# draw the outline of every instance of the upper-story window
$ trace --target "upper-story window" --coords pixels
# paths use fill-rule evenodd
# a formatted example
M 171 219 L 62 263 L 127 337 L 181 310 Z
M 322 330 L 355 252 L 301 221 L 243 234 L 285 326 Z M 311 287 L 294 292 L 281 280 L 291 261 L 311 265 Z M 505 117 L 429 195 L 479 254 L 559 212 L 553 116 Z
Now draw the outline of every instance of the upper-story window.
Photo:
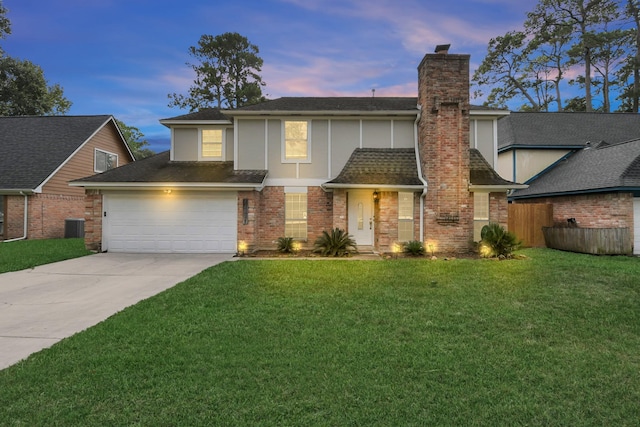
M 222 129 L 203 129 L 201 132 L 201 147 L 200 154 L 202 159 L 221 160 L 223 156 L 223 133 Z
M 310 162 L 309 126 L 308 121 L 284 121 L 283 154 L 283 162 Z
M 99 173 L 118 167 L 118 155 L 113 153 L 107 152 L 99 149 L 95 149 L 94 160 L 94 171 Z

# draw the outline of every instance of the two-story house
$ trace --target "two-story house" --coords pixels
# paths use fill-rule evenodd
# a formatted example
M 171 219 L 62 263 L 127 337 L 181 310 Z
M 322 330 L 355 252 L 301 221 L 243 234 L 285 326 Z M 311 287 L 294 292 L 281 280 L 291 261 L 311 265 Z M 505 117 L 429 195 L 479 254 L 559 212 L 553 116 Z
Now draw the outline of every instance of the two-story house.
M 597 113 L 575 112 L 552 113 L 538 112 L 514 112 L 498 120 L 498 161 L 497 170 L 502 176 L 529 184 L 529 188 L 513 192 L 509 197 L 513 205 L 542 205 L 551 212 L 552 220 L 550 224 L 570 224 L 586 228 L 619 228 L 628 230 L 628 247 L 633 247 L 633 254 L 640 255 L 640 115 L 628 113 Z M 528 221 L 527 224 L 515 224 L 515 228 L 531 226 L 536 221 Z M 537 223 L 531 233 L 543 234 Z
M 497 160 L 497 119 L 508 112 L 469 105 L 469 55 L 450 55 L 446 50 L 426 55 L 418 68 L 418 97 L 383 97 L 281 98 L 232 110 L 209 109 L 160 121 L 171 130 L 171 151 L 98 175 L 75 181 L 72 185 L 85 187 L 87 195 L 86 242 L 89 247 L 112 251 L 193 252 L 231 252 L 273 248 L 278 237 L 293 237 L 309 248 L 322 231 L 341 227 L 354 237 L 358 247 L 387 252 L 402 242 L 420 239 L 433 252 L 468 252 L 483 225 L 491 221 L 507 225 L 507 190 L 522 187 L 503 179 L 492 169 Z

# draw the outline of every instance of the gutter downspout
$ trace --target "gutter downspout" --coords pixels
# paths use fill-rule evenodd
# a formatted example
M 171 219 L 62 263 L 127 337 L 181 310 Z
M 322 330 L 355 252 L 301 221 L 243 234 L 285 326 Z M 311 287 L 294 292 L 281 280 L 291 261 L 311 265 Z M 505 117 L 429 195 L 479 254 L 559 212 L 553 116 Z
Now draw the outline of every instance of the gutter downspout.
M 414 134 L 415 150 L 417 165 L 418 176 L 424 186 L 422 193 L 420 197 L 420 226 L 419 224 L 420 241 L 424 243 L 424 212 L 425 200 L 428 188 L 428 183 L 423 177 L 422 171 L 418 137 L 418 124 L 421 119 L 421 105 L 417 104 L 418 113 L 416 119 L 414 123 Z
M 22 191 L 19 193 L 24 196 L 24 213 L 23 217 L 24 219 L 23 232 L 23 236 L 21 237 L 12 239 L 4 240 L 3 243 L 11 242 L 16 241 L 25 240 L 27 236 L 28 218 L 28 196 Z

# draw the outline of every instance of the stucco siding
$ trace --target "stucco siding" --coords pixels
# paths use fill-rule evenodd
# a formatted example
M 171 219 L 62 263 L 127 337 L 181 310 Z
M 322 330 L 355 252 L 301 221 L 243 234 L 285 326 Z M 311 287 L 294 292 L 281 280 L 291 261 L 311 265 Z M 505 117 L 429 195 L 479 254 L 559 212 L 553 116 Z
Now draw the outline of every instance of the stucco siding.
M 331 151 L 332 155 L 331 164 L 331 172 L 332 178 L 338 175 L 355 149 L 360 147 L 360 126 L 358 120 L 332 120 L 331 125 Z
M 198 161 L 198 128 L 175 128 L 173 131 L 173 156 L 172 160 L 179 161 Z
M 225 128 L 225 161 L 233 161 L 234 157 L 234 135 L 233 128 Z
M 415 148 L 414 127 L 414 121 L 393 120 L 393 148 Z
M 514 151 L 516 156 L 515 165 L 516 165 L 515 178 L 516 182 L 523 183 L 527 181 L 557 161 L 569 152 L 569 150 L 545 150 L 519 149 Z
M 362 146 L 369 148 L 391 148 L 392 144 L 392 128 L 391 121 L 387 120 L 382 121 L 364 120 L 362 122 Z
M 497 159 L 496 172 L 503 178 L 508 180 L 515 181 L 514 171 L 513 164 L 513 160 L 514 152 L 511 150 L 499 154 Z
M 265 121 L 256 119 L 238 121 L 237 138 L 238 142 L 237 165 L 238 169 L 265 169 Z M 271 137 L 273 127 L 270 120 L 269 133 Z M 270 151 L 273 147 L 270 139 L 269 144 Z
M 328 138 L 329 120 L 313 120 L 311 124 L 311 163 L 301 163 L 299 166 L 299 178 L 317 178 L 328 179 L 328 149 L 329 145 Z
M 494 120 L 471 120 L 470 138 L 472 142 L 471 147 L 478 149 L 483 156 L 489 163 L 493 167 L 496 163 L 494 156 L 494 148 L 495 144 L 494 139 Z

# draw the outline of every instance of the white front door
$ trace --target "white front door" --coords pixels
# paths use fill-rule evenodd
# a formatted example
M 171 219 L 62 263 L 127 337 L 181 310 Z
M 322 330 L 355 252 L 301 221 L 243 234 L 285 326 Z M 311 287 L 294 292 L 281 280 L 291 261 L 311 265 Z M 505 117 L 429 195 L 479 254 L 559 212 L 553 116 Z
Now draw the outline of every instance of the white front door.
M 348 233 L 352 235 L 355 241 L 358 246 L 373 246 L 374 227 L 373 208 L 373 192 L 369 190 L 356 190 L 348 192 Z
M 633 220 L 634 228 L 633 232 L 634 238 L 634 244 L 633 255 L 640 255 L 640 198 L 633 198 L 634 216 Z

